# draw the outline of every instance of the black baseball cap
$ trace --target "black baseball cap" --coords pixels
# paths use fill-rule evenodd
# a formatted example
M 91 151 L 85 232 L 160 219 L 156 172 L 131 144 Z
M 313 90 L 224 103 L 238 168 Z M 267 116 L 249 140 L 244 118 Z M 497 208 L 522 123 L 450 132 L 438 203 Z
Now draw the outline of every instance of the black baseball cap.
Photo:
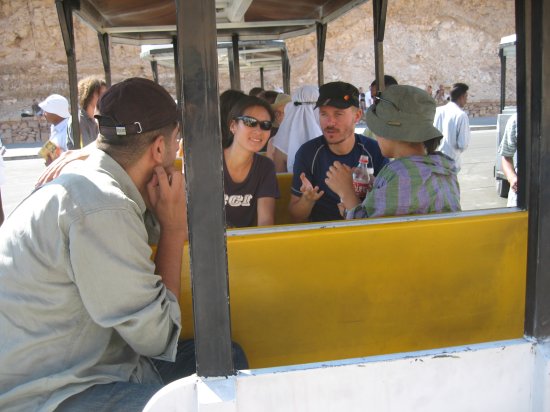
M 110 87 L 101 97 L 98 104 L 99 114 L 94 117 L 98 120 L 100 133 L 107 138 L 113 137 L 139 134 L 160 129 L 178 121 L 178 114 L 176 102 L 163 87 L 148 79 L 135 77 L 127 79 Z
M 352 106 L 359 107 L 359 92 L 357 88 L 351 84 L 339 81 L 337 82 L 332 82 L 322 85 L 319 89 L 319 97 L 315 106 L 315 108 L 326 105 L 342 109 L 348 108 Z

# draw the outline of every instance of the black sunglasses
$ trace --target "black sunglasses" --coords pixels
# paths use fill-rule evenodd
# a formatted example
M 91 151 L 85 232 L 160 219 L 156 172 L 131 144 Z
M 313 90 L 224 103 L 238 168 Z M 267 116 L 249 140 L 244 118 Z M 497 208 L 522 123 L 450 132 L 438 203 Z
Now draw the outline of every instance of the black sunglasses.
M 254 128 L 259 125 L 260 129 L 266 131 L 270 131 L 272 128 L 272 122 L 270 121 L 260 121 L 254 118 L 254 117 L 243 115 L 244 116 L 240 116 L 233 118 L 236 120 L 242 120 L 243 122 L 247 127 Z

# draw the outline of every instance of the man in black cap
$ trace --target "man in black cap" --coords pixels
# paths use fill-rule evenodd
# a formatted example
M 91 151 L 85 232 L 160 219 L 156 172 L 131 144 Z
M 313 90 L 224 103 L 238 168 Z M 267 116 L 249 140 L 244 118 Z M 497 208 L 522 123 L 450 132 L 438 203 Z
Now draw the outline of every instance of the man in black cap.
M 115 85 L 100 99 L 98 147 L 81 166 L 43 186 L 20 204 L 0 229 L 0 329 L 2 333 L 0 352 L 0 410 L 94 410 L 98 404 L 105 410 L 142 410 L 146 402 L 164 383 L 156 367 L 158 360 L 175 361 L 181 325 L 179 304 L 182 251 L 187 232 L 183 175 L 171 169 L 178 149 L 179 131 L 176 103 L 163 88 L 146 79 L 132 78 Z M 148 241 L 155 231 L 158 247 L 153 263 Z
M 349 83 L 341 82 L 332 82 L 321 86 L 316 106 L 319 110 L 320 123 L 323 135 L 303 144 L 297 152 L 295 157 L 291 199 L 289 205 L 289 212 L 295 222 L 336 220 L 343 219 L 337 206 L 341 199 L 325 183 L 327 172 L 335 162 L 349 166 L 348 171 L 351 176 L 351 168 L 357 166 L 361 154 L 369 157 L 369 165 L 373 166 L 375 174 L 387 163 L 387 159 L 383 157 L 376 141 L 355 133 L 355 126 L 363 114 L 359 107 L 359 90 Z

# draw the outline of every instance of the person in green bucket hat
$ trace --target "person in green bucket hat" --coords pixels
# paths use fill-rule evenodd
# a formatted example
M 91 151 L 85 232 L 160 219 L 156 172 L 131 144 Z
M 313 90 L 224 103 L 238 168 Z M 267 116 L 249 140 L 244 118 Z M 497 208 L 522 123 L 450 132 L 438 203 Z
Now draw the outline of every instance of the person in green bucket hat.
M 348 166 L 335 162 L 327 172 L 326 184 L 340 196 L 343 212 L 345 219 L 451 212 L 460 211 L 460 192 L 457 177 L 457 169 L 453 160 L 444 154 L 436 151 L 442 136 L 440 131 L 432 125 L 436 109 L 436 101 L 426 92 L 416 87 L 404 85 L 393 85 L 376 96 L 366 115 L 367 125 L 376 137 L 383 155 L 388 158 L 394 159 L 379 172 L 372 189 L 361 204 L 355 193 L 352 181 L 352 169 Z

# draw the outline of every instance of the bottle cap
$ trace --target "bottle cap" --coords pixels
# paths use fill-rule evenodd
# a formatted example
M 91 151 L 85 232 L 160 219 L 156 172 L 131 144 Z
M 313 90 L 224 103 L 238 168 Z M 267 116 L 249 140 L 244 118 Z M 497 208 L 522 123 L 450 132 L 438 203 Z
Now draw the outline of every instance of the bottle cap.
M 368 164 L 369 162 L 369 157 L 366 155 L 361 155 L 359 161 L 359 163 L 363 163 Z

